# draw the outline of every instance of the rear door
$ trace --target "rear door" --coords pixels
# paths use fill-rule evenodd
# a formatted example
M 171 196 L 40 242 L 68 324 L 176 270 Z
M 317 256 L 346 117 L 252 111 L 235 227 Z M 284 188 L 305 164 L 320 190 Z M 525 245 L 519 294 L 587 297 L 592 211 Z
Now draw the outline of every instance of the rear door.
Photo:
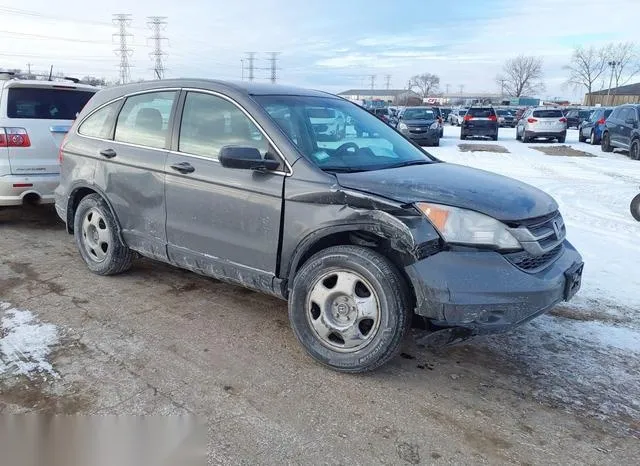
M 7 110 L 4 127 L 8 137 L 20 138 L 21 144 L 12 145 L 7 149 L 11 174 L 35 175 L 40 174 L 56 174 L 60 173 L 58 158 L 58 152 L 61 144 L 77 115 L 96 91 L 67 85 L 50 83 L 39 85 L 17 83 L 8 84 L 3 94 L 4 106 Z

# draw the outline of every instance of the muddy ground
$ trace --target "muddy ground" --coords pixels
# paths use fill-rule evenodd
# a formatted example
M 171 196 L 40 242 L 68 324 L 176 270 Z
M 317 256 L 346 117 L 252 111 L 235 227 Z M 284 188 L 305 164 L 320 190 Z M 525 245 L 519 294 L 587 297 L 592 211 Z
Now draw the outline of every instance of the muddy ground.
M 40 321 L 57 325 L 63 337 L 50 358 L 58 377 L 0 376 L 0 413 L 133 414 L 195 414 L 207 423 L 209 460 L 213 463 L 332 464 L 636 464 L 640 451 L 639 386 L 639 361 L 597 346 L 591 346 L 544 328 L 549 319 L 598 319 L 597 303 L 586 315 L 564 307 L 511 333 L 432 352 L 418 347 L 409 338 L 400 357 L 376 373 L 358 376 L 338 374 L 318 366 L 303 353 L 289 328 L 285 302 L 147 260 L 138 261 L 131 272 L 117 277 L 99 277 L 89 273 L 51 207 L 0 211 L 0 300 L 34 313 Z

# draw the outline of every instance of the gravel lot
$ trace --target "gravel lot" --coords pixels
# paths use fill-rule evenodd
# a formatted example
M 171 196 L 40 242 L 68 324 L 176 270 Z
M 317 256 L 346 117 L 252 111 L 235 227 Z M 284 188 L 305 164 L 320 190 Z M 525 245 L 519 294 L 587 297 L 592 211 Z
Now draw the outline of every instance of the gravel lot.
M 559 309 L 557 317 L 545 316 L 511 333 L 434 351 L 419 348 L 408 340 L 401 356 L 374 374 L 357 376 L 334 373 L 313 363 L 302 351 L 288 326 L 285 302 L 147 260 L 138 261 L 131 272 L 117 277 L 99 277 L 89 273 L 51 206 L 0 211 L 0 301 L 9 307 L 32 312 L 39 323 L 55 325 L 60 338 L 47 359 L 54 371 L 23 375 L 0 369 L 0 413 L 133 414 L 194 414 L 207 423 L 209 460 L 214 463 L 430 464 L 509 463 L 532 464 L 636 464 L 640 454 L 639 365 L 637 356 L 626 358 L 564 335 L 561 326 L 547 323 L 570 316 L 572 309 Z M 579 347 L 581 360 L 571 362 L 573 347 Z M 613 402 L 617 409 L 604 409 Z

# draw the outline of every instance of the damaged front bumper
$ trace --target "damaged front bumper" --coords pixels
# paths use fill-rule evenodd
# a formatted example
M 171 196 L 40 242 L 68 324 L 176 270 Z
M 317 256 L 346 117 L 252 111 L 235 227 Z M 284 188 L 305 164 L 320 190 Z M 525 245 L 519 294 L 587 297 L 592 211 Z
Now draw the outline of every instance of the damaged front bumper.
M 406 268 L 416 294 L 416 313 L 428 319 L 437 327 L 459 329 L 458 335 L 470 336 L 503 332 L 527 321 L 547 311 L 561 301 L 570 299 L 580 289 L 582 270 L 582 257 L 569 242 L 565 240 L 562 252 L 556 260 L 547 267 L 537 273 L 528 273 L 511 264 L 502 254 L 492 251 L 443 251 L 412 264 Z

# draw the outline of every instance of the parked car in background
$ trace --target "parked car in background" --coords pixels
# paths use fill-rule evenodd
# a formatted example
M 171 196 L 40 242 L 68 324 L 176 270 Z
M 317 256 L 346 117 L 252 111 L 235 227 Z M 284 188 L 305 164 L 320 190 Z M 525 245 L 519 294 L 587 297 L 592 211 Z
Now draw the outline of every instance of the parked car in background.
M 406 137 L 414 141 L 419 145 L 424 146 L 439 146 L 441 134 L 441 126 L 438 122 L 438 117 L 432 107 L 407 107 L 400 114 L 396 128 Z
M 628 150 L 630 158 L 634 160 L 640 160 L 640 105 L 636 104 L 629 104 L 616 107 L 606 120 L 601 139 L 601 149 L 605 152 L 611 152 L 614 148 L 618 148 Z
M 450 114 L 452 112 L 452 108 L 448 107 L 440 107 L 444 123 L 445 122 L 447 122 Z
M 489 137 L 493 140 L 498 140 L 498 120 L 497 115 L 493 107 L 484 105 L 482 106 L 473 106 L 468 109 L 463 119 L 461 127 L 460 139 L 463 140 L 471 136 Z
M 567 121 L 567 128 L 574 128 L 579 129 L 580 124 L 584 121 L 589 119 L 590 115 L 591 115 L 592 111 L 591 109 L 569 109 L 565 114 Z
M 509 110 L 505 109 L 496 109 L 496 113 L 498 117 L 499 126 L 504 127 L 515 127 L 515 117 L 513 113 Z
M 387 107 L 384 107 L 380 108 L 370 109 L 371 114 L 372 113 L 386 123 L 389 123 L 391 119 L 393 116 L 392 114 Z
M 613 108 L 600 107 L 593 110 L 589 119 L 582 122 L 579 128 L 579 141 L 582 142 L 590 141 L 590 144 L 595 145 L 600 144 L 601 140 L 602 132 L 605 126 L 605 122 L 612 112 Z
M 534 107 L 526 111 L 518 123 L 516 129 L 516 139 L 526 143 L 538 138 L 555 139 L 560 143 L 564 143 L 566 139 L 567 125 L 567 120 L 564 116 L 562 110 L 554 107 Z
M 60 152 L 62 174 L 55 206 L 88 269 L 98 275 L 115 275 L 129 270 L 138 254 L 287 300 L 292 332 L 311 357 L 330 368 L 351 373 L 373 370 L 396 356 L 413 322 L 450 332 L 457 339 L 505 331 L 544 313 L 562 301 L 570 300 L 580 288 L 583 265 L 581 256 L 566 238 L 566 227 L 554 199 L 535 187 L 493 173 L 439 161 L 359 106 L 323 92 L 254 83 L 179 79 L 151 81 L 109 88 L 98 93 L 80 114 Z M 321 108 L 349 116 L 374 137 L 337 144 L 323 142 L 311 128 L 310 109 Z
M 24 203 L 50 203 L 54 201 L 53 192 L 59 182 L 60 175 L 58 157 L 60 145 L 77 115 L 98 89 L 94 86 L 84 85 L 68 80 L 41 81 L 18 79 L 12 74 L 0 72 L 0 206 L 20 205 Z
M 431 107 L 432 109 L 436 115 L 438 126 L 439 132 L 439 136 L 441 139 L 444 135 L 444 117 L 441 108 L 442 107 Z
M 518 124 L 524 114 L 530 107 L 520 107 L 516 109 L 515 113 L 514 118 L 516 125 Z
M 449 115 L 449 123 L 456 126 L 460 126 L 467 111 L 467 108 L 459 108 L 457 109 L 453 109 L 451 113 Z
M 340 112 L 334 109 L 319 107 L 311 107 L 306 111 L 308 111 L 311 124 L 314 131 L 317 136 L 323 138 L 338 141 L 344 139 L 346 132 L 346 126 L 347 124 L 345 116 Z

